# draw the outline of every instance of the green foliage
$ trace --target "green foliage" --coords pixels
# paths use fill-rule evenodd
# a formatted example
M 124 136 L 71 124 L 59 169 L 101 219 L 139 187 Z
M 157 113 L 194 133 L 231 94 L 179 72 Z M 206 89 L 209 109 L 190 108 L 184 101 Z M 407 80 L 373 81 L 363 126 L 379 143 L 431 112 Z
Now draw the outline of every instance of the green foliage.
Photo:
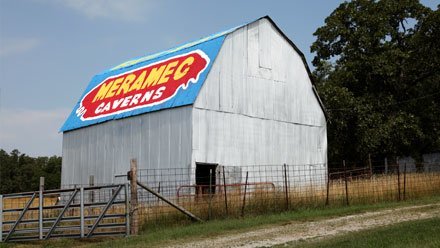
M 438 8 L 434 11 L 420 4 L 418 0 L 395 1 L 391 0 L 372 1 L 368 0 L 357 0 L 343 3 L 326 18 L 324 26 L 317 29 L 314 34 L 317 38 L 310 49 L 317 54 L 312 63 L 316 68 L 314 72 L 319 93 L 328 111 L 329 121 L 328 132 L 330 161 L 339 161 L 343 159 L 362 161 L 370 154 L 376 154 L 378 157 L 408 155 L 418 158 L 424 153 L 440 150 L 440 69 L 440 13 Z
M 9 154 L 1 148 L 0 151 L 0 194 L 4 194 L 16 192 L 34 191 L 39 189 L 39 177 L 45 177 L 45 189 L 55 189 L 60 187 L 61 175 L 61 157 L 56 156 L 48 157 L 38 157 L 34 158 L 25 154 L 21 154 L 18 150 L 14 150 Z

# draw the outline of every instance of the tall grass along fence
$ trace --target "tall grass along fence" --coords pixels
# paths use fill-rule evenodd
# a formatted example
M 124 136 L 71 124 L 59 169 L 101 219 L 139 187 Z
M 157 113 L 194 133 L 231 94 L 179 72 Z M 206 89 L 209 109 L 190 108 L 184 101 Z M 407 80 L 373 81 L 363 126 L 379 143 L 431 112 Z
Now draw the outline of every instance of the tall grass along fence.
M 2 241 L 44 239 L 51 237 L 84 237 L 120 234 L 125 235 L 136 234 L 138 229 L 156 226 L 180 224 L 192 221 L 203 221 L 222 218 L 231 218 L 307 208 L 356 204 L 365 204 L 421 198 L 428 196 L 440 195 L 440 164 L 419 164 L 416 168 L 405 164 L 395 165 L 375 165 L 371 163 L 366 167 L 358 167 L 342 163 L 340 167 L 328 169 L 326 164 L 290 165 L 261 165 L 241 166 L 210 164 L 197 164 L 195 168 L 155 169 L 137 170 L 136 162 L 132 159 L 128 182 L 120 184 L 95 185 L 93 175 L 89 185 L 64 186 L 61 190 L 44 190 L 44 185 L 39 191 L 6 195 L 0 196 L 0 232 Z
M 206 168 L 201 166 L 194 169 L 172 169 L 138 170 L 138 180 L 157 192 L 204 220 L 252 215 L 304 208 L 310 208 L 328 206 L 338 206 L 354 204 L 365 204 L 421 198 L 427 196 L 440 195 L 440 164 L 422 164 L 421 169 L 415 170 L 411 169 L 405 165 L 396 165 L 357 167 L 346 166 L 344 162 L 340 168 L 332 168 L 329 173 L 327 167 L 323 164 L 297 165 L 268 165 L 234 166 L 211 165 Z M 146 228 L 151 225 L 159 225 L 176 223 L 190 220 L 186 216 L 148 192 L 140 188 L 138 194 L 140 225 Z

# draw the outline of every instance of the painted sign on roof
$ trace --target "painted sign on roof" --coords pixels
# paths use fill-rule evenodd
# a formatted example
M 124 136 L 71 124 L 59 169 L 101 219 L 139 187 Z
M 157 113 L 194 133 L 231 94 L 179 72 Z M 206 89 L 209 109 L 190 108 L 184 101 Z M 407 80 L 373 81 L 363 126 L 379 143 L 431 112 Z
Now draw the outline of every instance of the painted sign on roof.
M 62 127 L 60 131 L 67 131 L 95 124 L 114 119 L 118 119 L 164 109 L 193 104 L 208 73 L 217 55 L 225 37 L 224 33 L 202 39 L 198 42 L 190 43 L 162 53 L 126 62 L 103 73 L 95 76 L 92 80 Z

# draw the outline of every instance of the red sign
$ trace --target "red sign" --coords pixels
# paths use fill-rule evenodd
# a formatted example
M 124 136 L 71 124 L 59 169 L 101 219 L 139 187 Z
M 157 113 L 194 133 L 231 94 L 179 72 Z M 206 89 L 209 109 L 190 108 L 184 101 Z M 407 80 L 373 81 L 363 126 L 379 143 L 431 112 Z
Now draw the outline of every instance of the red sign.
M 83 120 L 91 120 L 140 108 L 153 106 L 167 101 L 174 97 L 181 87 L 184 91 L 188 86 L 189 82 L 197 83 L 199 76 L 205 69 L 210 62 L 208 56 L 200 50 L 196 50 L 189 53 L 177 56 L 161 61 L 117 75 L 107 78 L 91 90 L 85 94 L 76 113 Z

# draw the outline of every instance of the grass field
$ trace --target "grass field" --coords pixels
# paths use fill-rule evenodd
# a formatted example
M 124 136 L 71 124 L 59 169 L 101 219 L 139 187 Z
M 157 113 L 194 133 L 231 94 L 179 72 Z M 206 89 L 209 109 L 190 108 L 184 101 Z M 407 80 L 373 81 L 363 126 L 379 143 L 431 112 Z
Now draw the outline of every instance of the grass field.
M 408 248 L 417 247 L 430 247 L 435 248 L 440 247 L 440 218 L 435 218 L 423 220 L 411 221 L 364 231 L 356 232 L 345 235 L 313 242 L 299 243 L 294 243 L 277 246 L 275 247 L 287 247 L 318 248 L 323 247 L 354 248 L 373 248 L 382 247 L 399 248 L 404 247 Z
M 261 228 L 277 224 L 281 224 L 293 221 L 312 221 L 339 216 L 342 216 L 376 210 L 421 204 L 436 203 L 440 202 L 440 197 L 431 197 L 415 200 L 411 200 L 403 202 L 393 202 L 364 205 L 356 205 L 340 207 L 314 208 L 305 208 L 292 211 L 266 215 L 251 216 L 239 219 L 234 219 L 216 220 L 205 223 L 185 225 L 177 223 L 173 226 L 152 226 L 142 232 L 141 235 L 133 237 L 116 239 L 109 238 L 77 240 L 73 239 L 64 239 L 30 243 L 24 244 L 2 244 L 0 247 L 33 247 L 37 246 L 50 247 L 76 247 L 80 246 L 87 247 L 141 247 L 162 246 L 168 244 L 175 244 L 181 241 L 198 239 L 230 234 L 252 230 L 256 228 Z

